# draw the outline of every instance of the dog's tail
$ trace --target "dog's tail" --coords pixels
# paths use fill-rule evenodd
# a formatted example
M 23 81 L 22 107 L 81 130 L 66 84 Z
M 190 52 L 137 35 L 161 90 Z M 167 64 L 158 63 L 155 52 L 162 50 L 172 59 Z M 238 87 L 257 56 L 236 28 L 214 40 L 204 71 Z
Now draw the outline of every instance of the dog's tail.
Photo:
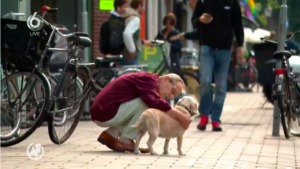
M 135 128 L 140 128 L 144 123 L 144 116 L 140 116 L 136 123 L 135 124 L 130 126 L 130 127 Z

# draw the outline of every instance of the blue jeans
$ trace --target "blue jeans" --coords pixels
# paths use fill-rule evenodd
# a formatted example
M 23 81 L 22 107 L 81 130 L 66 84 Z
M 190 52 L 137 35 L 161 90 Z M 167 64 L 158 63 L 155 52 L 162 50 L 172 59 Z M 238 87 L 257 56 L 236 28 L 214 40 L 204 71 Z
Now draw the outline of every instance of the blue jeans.
M 221 122 L 220 119 L 226 95 L 227 89 L 227 79 L 230 60 L 231 56 L 230 53 L 230 49 L 226 50 L 217 50 L 208 46 L 202 45 L 200 51 L 200 69 L 201 73 L 200 84 L 200 95 L 201 99 L 200 104 L 199 111 L 201 115 L 207 115 L 211 114 L 212 122 Z M 214 77 L 215 85 L 216 86 L 214 95 L 213 97 L 212 89 L 211 85 Z

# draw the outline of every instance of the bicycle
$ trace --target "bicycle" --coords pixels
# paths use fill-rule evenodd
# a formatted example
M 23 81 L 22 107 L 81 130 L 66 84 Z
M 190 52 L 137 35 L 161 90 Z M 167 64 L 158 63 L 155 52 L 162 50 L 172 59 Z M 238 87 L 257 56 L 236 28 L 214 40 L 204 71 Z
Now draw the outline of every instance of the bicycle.
M 274 73 L 278 80 L 273 86 L 273 90 L 274 98 L 277 99 L 278 105 L 280 111 L 281 123 L 283 128 L 284 134 L 286 138 L 290 138 L 290 134 L 297 136 L 300 136 L 300 80 L 295 78 L 294 74 L 289 62 L 289 59 L 293 54 L 300 55 L 299 51 L 293 53 L 293 51 L 281 50 L 283 51 L 278 51 L 274 53 L 273 58 L 277 61 L 281 61 L 282 64 L 280 68 L 274 69 Z M 295 35 L 300 33 L 300 31 L 296 31 L 286 42 L 290 41 Z M 263 42 L 273 43 L 274 45 L 278 43 L 270 40 L 263 39 Z
M 194 94 L 198 101 L 200 101 L 200 97 L 199 93 L 200 89 L 200 74 L 198 70 L 199 68 L 198 69 L 194 69 L 190 71 L 184 70 L 181 68 L 175 71 L 175 73 L 179 75 L 182 78 L 186 85 L 186 91 L 184 91 L 188 94 Z M 158 73 L 156 74 L 161 75 L 167 71 L 171 73 L 173 71 L 170 65 L 167 57 L 166 52 L 163 47 L 164 44 L 169 42 L 158 40 L 153 40 L 152 43 L 153 45 L 157 45 L 161 51 L 163 59 L 156 68 L 153 72 L 154 73 Z
M 14 20 L 10 20 L 1 18 L 2 26 L 2 35 L 1 40 L 2 44 L 1 49 L 1 62 L 5 76 L 1 81 L 1 146 L 10 146 L 19 143 L 31 135 L 37 127 L 41 125 L 45 118 L 48 122 L 48 131 L 51 141 L 56 144 L 62 144 L 71 136 L 77 125 L 80 117 L 83 106 L 82 102 L 84 99 L 82 94 L 83 84 L 77 76 L 76 66 L 78 51 L 86 47 L 91 46 L 91 41 L 85 33 L 76 33 L 64 34 L 60 33 L 59 29 L 50 24 L 35 12 L 33 15 L 28 18 L 27 22 Z M 51 51 L 69 52 L 69 56 L 62 73 L 58 76 L 54 77 L 47 68 Z M 68 49 L 53 48 L 53 41 L 55 32 L 68 39 Z M 69 121 L 71 124 L 65 132 L 59 129 L 66 127 Z M 44 8 L 43 12 L 49 12 L 55 9 Z M 6 128 L 9 132 L 3 132 Z

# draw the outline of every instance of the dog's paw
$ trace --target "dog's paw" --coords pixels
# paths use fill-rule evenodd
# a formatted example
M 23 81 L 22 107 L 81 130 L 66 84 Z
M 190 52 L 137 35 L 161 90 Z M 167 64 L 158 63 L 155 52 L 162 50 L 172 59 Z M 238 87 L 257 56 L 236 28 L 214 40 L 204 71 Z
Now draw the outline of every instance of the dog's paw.
M 134 150 L 134 153 L 136 154 L 140 154 L 142 153 L 138 150 Z
M 158 155 L 158 153 L 157 153 L 153 151 L 154 152 L 150 152 L 151 155 Z
M 179 152 L 179 155 L 181 156 L 185 156 L 187 155 L 182 152 Z

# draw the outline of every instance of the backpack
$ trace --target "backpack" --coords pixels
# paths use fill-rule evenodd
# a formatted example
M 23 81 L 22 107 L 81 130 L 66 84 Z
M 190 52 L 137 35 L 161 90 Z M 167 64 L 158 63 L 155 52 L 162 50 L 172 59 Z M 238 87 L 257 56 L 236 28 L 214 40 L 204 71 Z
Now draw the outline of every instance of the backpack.
M 100 51 L 105 54 L 109 54 L 107 53 L 114 54 L 120 54 L 125 47 L 125 45 L 123 39 L 123 33 L 126 27 L 125 22 L 126 19 L 132 15 L 130 15 L 126 17 L 120 17 L 112 16 L 106 21 L 103 24 L 100 31 Z

